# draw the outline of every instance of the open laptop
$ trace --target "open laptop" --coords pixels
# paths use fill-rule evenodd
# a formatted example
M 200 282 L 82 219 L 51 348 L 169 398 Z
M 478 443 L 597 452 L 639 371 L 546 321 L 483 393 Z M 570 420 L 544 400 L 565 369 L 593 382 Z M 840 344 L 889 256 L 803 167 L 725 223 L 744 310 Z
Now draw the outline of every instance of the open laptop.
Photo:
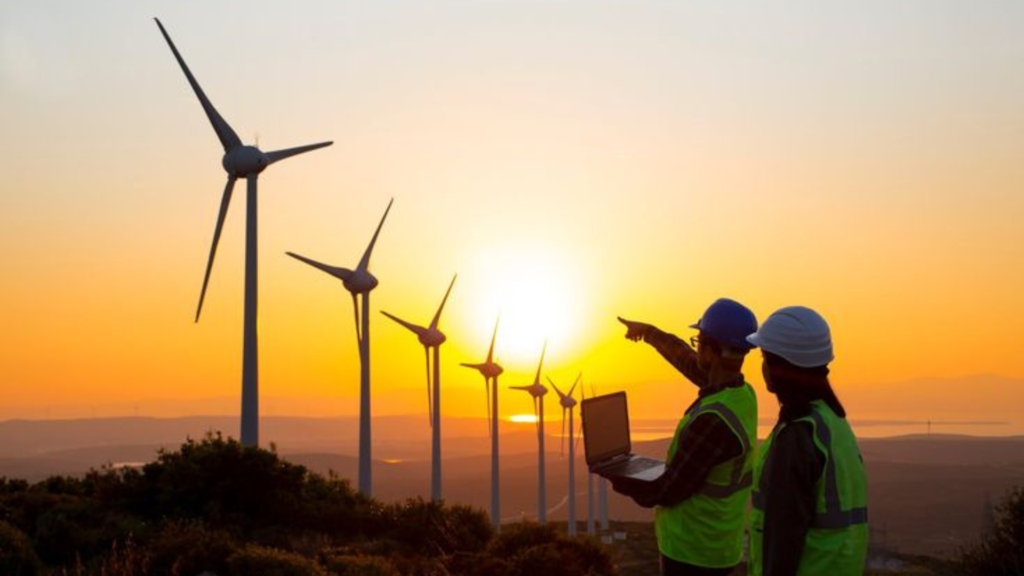
M 632 454 L 629 427 L 628 412 L 625 391 L 584 399 L 581 404 L 581 410 L 585 449 L 586 461 L 591 472 L 606 478 L 625 477 L 648 481 L 655 479 L 664 473 L 665 465 L 662 461 Z

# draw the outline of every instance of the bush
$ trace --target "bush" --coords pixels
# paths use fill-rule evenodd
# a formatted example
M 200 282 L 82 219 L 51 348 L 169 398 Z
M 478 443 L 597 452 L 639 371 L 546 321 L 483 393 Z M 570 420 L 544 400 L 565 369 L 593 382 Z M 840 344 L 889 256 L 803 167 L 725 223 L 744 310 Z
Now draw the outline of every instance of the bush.
M 387 558 L 378 556 L 342 555 L 330 556 L 324 564 L 329 571 L 338 576 L 401 576 L 394 564 Z
M 0 574 L 12 576 L 33 576 L 38 572 L 39 562 L 28 537 L 22 532 L 6 522 L 0 521 Z
M 227 575 L 232 576 L 328 576 L 327 572 L 314 561 L 299 555 L 275 549 L 249 545 L 234 553 L 228 560 L 228 566 Z
M 155 576 L 192 576 L 207 572 L 222 574 L 227 573 L 228 564 L 227 559 L 235 553 L 238 548 L 235 542 L 225 531 L 209 530 L 198 524 L 186 524 L 173 522 L 165 525 L 147 546 L 150 560 L 150 575 Z
M 552 525 L 532 522 L 523 522 L 505 526 L 497 538 L 493 539 L 486 550 L 493 556 L 503 558 L 512 558 L 524 550 L 549 543 L 559 538 L 559 534 Z
M 492 541 L 487 550 L 491 557 L 507 559 L 509 576 L 533 576 L 546 573 L 553 566 L 557 566 L 559 575 L 570 576 L 597 576 L 612 575 L 616 573 L 611 558 L 601 545 L 591 538 L 583 536 L 570 538 L 563 535 L 550 525 L 542 525 L 527 522 L 507 526 L 499 536 Z
M 1018 487 L 1011 490 L 997 509 L 997 517 L 995 526 L 984 534 L 979 542 L 963 551 L 960 559 L 961 569 L 965 575 L 992 576 L 1018 576 L 1024 573 L 1024 488 Z
M 417 498 L 387 507 L 385 512 L 390 528 L 387 537 L 400 543 L 407 553 L 418 555 L 441 556 L 452 554 L 456 552 L 476 552 L 484 549 L 493 536 L 493 530 L 486 515 L 482 511 L 459 505 L 447 507 L 440 503 Z

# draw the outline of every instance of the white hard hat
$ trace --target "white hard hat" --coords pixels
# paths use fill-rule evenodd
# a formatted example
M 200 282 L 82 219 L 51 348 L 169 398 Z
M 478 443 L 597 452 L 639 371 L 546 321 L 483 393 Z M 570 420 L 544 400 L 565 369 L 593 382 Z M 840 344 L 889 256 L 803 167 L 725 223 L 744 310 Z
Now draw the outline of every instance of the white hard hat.
M 765 351 L 779 356 L 797 366 L 807 368 L 817 367 L 826 365 L 834 359 L 833 350 L 829 326 L 822 316 L 813 310 L 800 306 L 792 306 L 780 309 L 767 318 L 758 331 L 748 336 L 747 341 Z

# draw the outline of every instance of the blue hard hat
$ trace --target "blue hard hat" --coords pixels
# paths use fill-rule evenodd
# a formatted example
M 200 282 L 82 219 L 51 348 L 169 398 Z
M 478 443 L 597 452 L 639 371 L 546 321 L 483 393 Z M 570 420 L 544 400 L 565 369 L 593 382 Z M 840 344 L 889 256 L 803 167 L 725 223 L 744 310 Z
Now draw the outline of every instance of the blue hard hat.
M 749 308 L 733 300 L 726 298 L 720 298 L 707 308 L 700 320 L 696 323 L 690 326 L 718 342 L 742 350 L 749 350 L 754 347 L 747 340 L 747 336 L 757 331 L 758 327 L 756 316 Z

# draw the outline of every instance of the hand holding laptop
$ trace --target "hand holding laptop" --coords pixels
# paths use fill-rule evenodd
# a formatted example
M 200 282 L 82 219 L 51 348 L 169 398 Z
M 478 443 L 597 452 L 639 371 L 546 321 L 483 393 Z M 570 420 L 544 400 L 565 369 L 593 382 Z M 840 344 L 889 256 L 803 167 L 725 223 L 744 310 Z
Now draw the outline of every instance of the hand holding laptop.
M 625 391 L 586 399 L 581 403 L 586 460 L 590 471 L 615 482 L 619 478 L 630 480 L 652 481 L 664 473 L 665 462 L 632 454 L 629 428 L 628 411 Z

